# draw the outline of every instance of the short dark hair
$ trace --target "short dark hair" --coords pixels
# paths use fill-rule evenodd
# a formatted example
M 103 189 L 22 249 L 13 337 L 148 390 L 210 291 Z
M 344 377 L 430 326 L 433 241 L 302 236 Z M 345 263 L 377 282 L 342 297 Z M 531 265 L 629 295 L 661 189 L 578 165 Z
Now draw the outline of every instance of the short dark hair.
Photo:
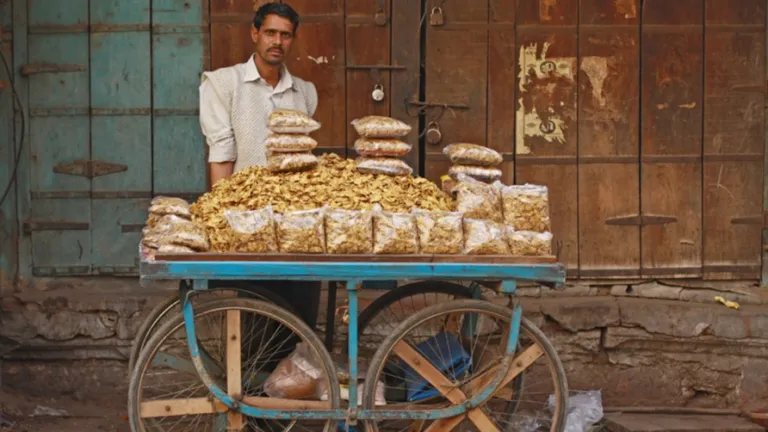
M 273 14 L 292 21 L 294 34 L 299 26 L 299 15 L 290 5 L 282 3 L 270 2 L 262 5 L 256 12 L 253 21 L 253 25 L 257 30 L 260 29 L 264 21 L 268 15 Z

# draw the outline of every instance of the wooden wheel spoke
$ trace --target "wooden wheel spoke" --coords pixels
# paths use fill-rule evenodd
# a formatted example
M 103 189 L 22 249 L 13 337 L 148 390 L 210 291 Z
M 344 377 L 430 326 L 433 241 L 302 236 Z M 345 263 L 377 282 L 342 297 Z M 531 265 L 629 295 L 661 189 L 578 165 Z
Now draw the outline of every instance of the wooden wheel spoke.
M 215 399 L 203 398 L 188 398 L 184 399 L 170 399 L 141 402 L 140 417 L 144 418 L 163 417 L 173 417 L 190 415 L 225 413 L 229 410 L 224 404 Z M 262 409 L 307 410 L 314 410 L 331 409 L 331 403 L 327 401 L 315 401 L 260 397 L 244 397 L 243 402 L 250 406 Z
M 394 346 L 394 352 L 399 356 L 412 368 L 424 378 L 445 397 L 454 404 L 460 404 L 464 402 L 468 399 L 464 393 L 458 388 L 428 360 L 407 343 L 401 340 Z M 471 421 L 482 431 L 499 431 L 496 426 L 485 413 L 480 410 L 472 410 L 468 414 Z M 448 428 L 438 429 L 433 430 L 451 430 L 455 425 Z
M 516 377 L 543 355 L 543 351 L 539 345 L 532 345 L 524 351 L 513 360 L 512 365 L 500 385 L 495 395 L 502 394 L 506 397 L 511 398 L 510 390 L 504 388 Z M 471 380 L 464 387 L 468 393 L 472 394 L 481 391 L 485 387 L 490 384 L 498 366 L 485 372 L 481 375 Z M 469 411 L 467 415 L 480 430 L 498 430 L 495 425 L 478 407 Z M 461 423 L 464 418 L 460 416 L 444 419 L 440 419 L 432 423 L 425 432 L 450 431 Z M 412 350 L 416 355 L 420 355 L 403 341 L 396 346 L 395 351 L 400 356 L 408 363 L 408 361 L 403 355 L 413 355 L 407 352 L 407 349 Z M 400 344 L 405 344 L 408 348 L 402 350 L 402 356 L 398 349 Z M 484 422 L 486 418 L 492 426 L 487 426 L 487 423 L 478 423 L 477 419 Z M 419 360 L 420 363 L 429 363 L 427 359 Z M 459 402 L 450 399 L 455 403 L 460 403 L 467 399 L 465 398 Z M 482 429 L 484 424 L 490 429 Z M 417 368 L 410 363 L 408 364 L 415 369 Z M 438 388 L 435 384 L 430 381 L 432 385 Z M 443 394 L 449 399 L 448 394 Z M 429 382 L 429 377 L 425 377 Z M 438 374 L 440 373 L 435 369 Z

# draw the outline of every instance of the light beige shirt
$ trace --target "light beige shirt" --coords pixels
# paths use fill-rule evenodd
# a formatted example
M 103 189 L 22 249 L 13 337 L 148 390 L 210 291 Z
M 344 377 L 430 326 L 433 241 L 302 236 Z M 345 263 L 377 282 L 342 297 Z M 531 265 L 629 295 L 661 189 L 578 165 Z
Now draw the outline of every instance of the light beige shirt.
M 296 109 L 313 116 L 317 107 L 318 99 L 316 88 L 312 83 L 291 75 L 287 69 L 283 67 L 280 80 L 274 88 L 260 76 L 252 56 L 247 62 L 203 73 L 199 89 L 200 97 L 200 125 L 209 147 L 209 162 L 235 162 L 234 171 L 253 166 L 264 166 L 266 162 L 266 151 L 263 143 L 271 132 L 266 128 L 269 115 L 274 109 Z

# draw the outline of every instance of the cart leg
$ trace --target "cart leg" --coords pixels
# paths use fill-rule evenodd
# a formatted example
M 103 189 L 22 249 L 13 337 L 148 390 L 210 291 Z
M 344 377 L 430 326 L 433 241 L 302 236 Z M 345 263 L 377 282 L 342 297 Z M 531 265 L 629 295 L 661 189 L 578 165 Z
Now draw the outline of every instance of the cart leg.
M 349 304 L 349 317 L 348 332 L 349 372 L 350 376 L 349 391 L 349 399 L 350 421 L 347 422 L 347 426 L 356 426 L 356 415 L 358 404 L 358 382 L 357 378 L 358 374 L 358 290 L 362 281 L 354 280 L 348 280 L 347 285 Z
M 235 400 L 242 400 L 241 363 L 241 315 L 240 310 L 231 309 L 227 311 L 226 320 L 226 333 L 227 331 L 226 348 L 227 386 L 228 394 Z M 244 426 L 244 421 L 242 413 L 238 411 L 230 411 L 228 414 L 227 432 L 240 432 Z

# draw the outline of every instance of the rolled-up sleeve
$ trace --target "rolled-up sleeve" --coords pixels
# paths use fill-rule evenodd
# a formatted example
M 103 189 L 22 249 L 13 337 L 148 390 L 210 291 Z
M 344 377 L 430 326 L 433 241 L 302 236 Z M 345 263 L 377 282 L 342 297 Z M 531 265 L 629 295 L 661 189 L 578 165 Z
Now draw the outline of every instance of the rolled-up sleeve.
M 312 82 L 307 82 L 308 86 L 307 93 L 305 96 L 307 100 L 308 115 L 313 116 L 315 115 L 316 110 L 318 106 L 318 96 L 317 92 L 316 87 Z
M 202 132 L 209 147 L 209 156 L 208 161 L 212 163 L 231 162 L 235 161 L 237 157 L 237 149 L 231 122 L 229 107 L 212 81 L 204 75 L 199 89 L 200 97 L 200 123 Z

